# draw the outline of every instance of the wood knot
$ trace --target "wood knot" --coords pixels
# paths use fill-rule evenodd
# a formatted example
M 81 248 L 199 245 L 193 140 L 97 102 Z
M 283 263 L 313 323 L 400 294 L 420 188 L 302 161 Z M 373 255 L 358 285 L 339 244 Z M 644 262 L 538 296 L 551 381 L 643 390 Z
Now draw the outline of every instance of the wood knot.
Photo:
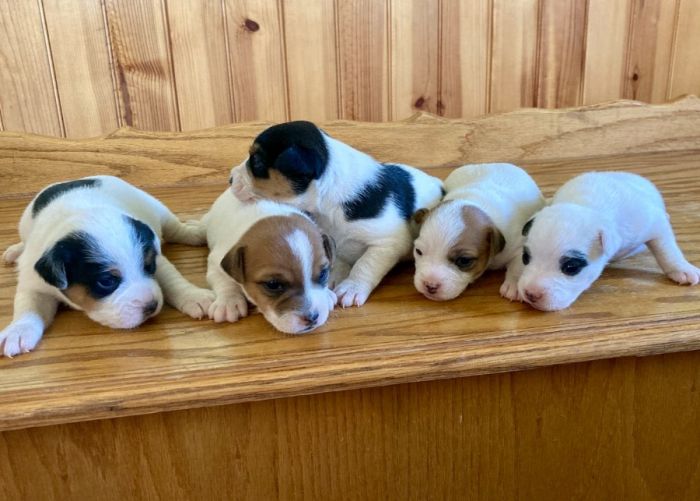
M 255 32 L 259 30 L 260 28 L 259 24 L 253 20 L 251 19 L 246 19 L 244 23 L 244 25 L 247 30 L 251 32 Z
M 414 106 L 416 108 L 422 108 L 425 103 L 425 98 L 422 96 L 421 96 L 415 101 Z
M 632 76 L 632 80 L 634 81 L 638 81 L 639 79 L 639 74 L 636 72 L 634 72 Z

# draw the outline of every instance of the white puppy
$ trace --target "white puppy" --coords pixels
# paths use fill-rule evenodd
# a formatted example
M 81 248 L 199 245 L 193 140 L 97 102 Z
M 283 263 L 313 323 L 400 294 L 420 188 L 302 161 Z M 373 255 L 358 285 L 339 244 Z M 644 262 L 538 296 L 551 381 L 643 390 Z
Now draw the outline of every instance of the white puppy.
M 399 260 L 410 256 L 412 241 L 409 220 L 417 208 L 435 206 L 443 194 L 441 181 L 417 169 L 403 165 L 380 163 L 368 155 L 330 137 L 310 122 L 298 121 L 273 126 L 264 131 L 254 140 L 248 159 L 232 170 L 230 181 L 233 193 L 241 199 L 262 198 L 288 203 L 312 214 L 320 226 L 336 240 L 339 258 L 333 270 L 331 281 L 342 307 L 364 304 L 372 291 Z
M 642 250 L 646 244 L 667 276 L 677 283 L 695 285 L 700 281 L 700 270 L 685 259 L 677 244 L 661 195 L 650 181 L 635 174 L 620 172 L 593 172 L 578 176 L 564 184 L 556 193 L 549 207 L 544 208 L 525 225 L 523 232 L 526 237 L 522 257 L 524 268 L 517 287 L 522 298 L 537 309 L 549 311 L 567 308 L 597 279 L 608 262 L 626 257 Z
M 509 298 L 517 289 L 518 269 L 521 265 L 522 239 L 521 231 L 525 222 L 545 204 L 538 186 L 524 170 L 511 164 L 495 163 L 466 165 L 456 169 L 445 180 L 446 195 L 441 203 L 432 210 L 422 209 L 414 214 L 414 221 L 420 225 L 420 233 L 414 244 L 415 267 L 414 284 L 417 290 L 432 300 L 451 300 L 459 295 L 488 269 L 501 269 L 507 265 L 509 269 L 500 292 Z
M 207 280 L 216 294 L 216 299 L 209 309 L 209 316 L 217 322 L 226 321 L 233 322 L 247 315 L 247 299 L 257 306 L 268 321 L 280 331 L 293 334 L 308 332 L 325 323 L 336 302 L 336 296 L 327 286 L 334 253 L 334 241 L 321 233 L 310 217 L 293 207 L 269 201 L 241 202 L 227 189 L 215 202 L 201 222 L 205 225 L 210 252 L 208 263 Z
M 186 280 L 160 252 L 160 234 L 168 241 L 201 246 L 206 238 L 198 225 L 183 224 L 158 200 L 118 178 L 107 176 L 97 176 L 51 185 L 41 191 L 26 208 L 19 224 L 21 242 L 8 248 L 3 257 L 6 263 L 17 263 L 19 276 L 14 305 L 13 322 L 0 333 L 4 356 L 11 356 L 34 349 L 54 317 L 58 304 L 62 302 L 85 313 L 98 323 L 115 328 L 134 328 L 160 311 L 164 299 L 181 311 L 195 318 L 203 317 L 214 298 L 213 292 L 195 286 Z

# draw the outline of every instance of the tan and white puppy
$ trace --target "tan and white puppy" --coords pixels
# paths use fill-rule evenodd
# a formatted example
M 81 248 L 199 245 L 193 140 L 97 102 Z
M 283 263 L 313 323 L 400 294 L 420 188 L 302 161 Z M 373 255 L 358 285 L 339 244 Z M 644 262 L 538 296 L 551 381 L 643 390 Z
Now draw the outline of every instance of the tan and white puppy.
M 215 296 L 211 291 L 197 287 L 186 280 L 160 252 L 161 235 L 168 241 L 193 245 L 204 245 L 205 236 L 199 225 L 183 224 L 160 201 L 116 177 L 96 176 L 51 185 L 39 192 L 25 210 L 19 225 L 21 242 L 9 247 L 2 257 L 7 264 L 16 262 L 19 274 L 14 304 L 14 321 L 0 333 L 3 354 L 10 357 L 34 349 L 53 319 L 59 302 L 84 312 L 94 321 L 112 328 L 133 328 L 159 312 L 164 300 L 179 310 L 195 318 L 204 316 Z
M 518 289 L 522 299 L 537 309 L 548 311 L 567 308 L 598 278 L 608 262 L 625 258 L 648 247 L 667 276 L 676 283 L 694 285 L 700 282 L 700 270 L 686 260 L 677 244 L 661 194 L 650 181 L 636 174 L 621 172 L 591 172 L 576 177 L 564 184 L 555 194 L 550 205 L 539 212 L 524 227 L 525 240 L 522 257 L 524 269 L 518 283 Z
M 453 299 L 461 294 L 467 286 L 476 280 L 488 269 L 494 270 L 509 266 L 505 281 L 500 292 L 507 296 L 516 290 L 518 271 L 521 262 L 522 242 L 521 230 L 525 222 L 545 204 L 538 186 L 524 170 L 514 165 L 500 163 L 466 165 L 456 169 L 445 180 L 446 195 L 441 203 L 431 210 L 421 209 L 414 216 L 414 221 L 420 225 L 420 232 L 414 243 L 415 270 L 414 283 L 417 290 L 430 299 L 441 301 Z
M 280 331 L 293 334 L 308 332 L 324 324 L 336 302 L 336 296 L 327 286 L 335 249 L 332 239 L 322 234 L 314 222 L 306 215 L 293 207 L 270 201 L 241 202 L 227 189 L 214 203 L 211 209 L 203 218 L 210 250 L 208 261 L 207 279 L 217 297 L 209 310 L 209 317 L 218 322 L 226 321 L 234 322 L 248 314 L 247 299 L 257 306 L 267 320 Z

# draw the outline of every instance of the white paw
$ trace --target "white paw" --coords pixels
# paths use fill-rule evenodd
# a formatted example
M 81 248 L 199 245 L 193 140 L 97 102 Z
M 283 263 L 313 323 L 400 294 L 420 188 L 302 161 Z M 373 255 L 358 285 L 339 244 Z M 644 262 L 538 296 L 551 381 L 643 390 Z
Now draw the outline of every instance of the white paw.
M 257 198 L 254 192 L 248 175 L 243 164 L 231 170 L 231 190 L 235 197 L 242 201 L 251 201 Z
M 331 311 L 333 310 L 338 300 L 337 296 L 335 292 L 329 288 L 327 289 L 326 289 L 328 296 L 328 310 Z
M 343 307 L 343 308 L 351 306 L 362 306 L 367 301 L 372 289 L 364 283 L 358 282 L 351 280 L 343 280 L 335 289 L 335 293 L 337 297 L 337 304 Z
M 511 301 L 523 301 L 519 294 L 517 286 L 517 282 L 504 281 L 500 288 L 500 292 L 501 296 Z
M 187 315 L 195 319 L 201 319 L 207 316 L 210 307 L 216 298 L 215 294 L 210 290 L 193 286 L 186 292 L 178 297 L 178 310 Z
M 4 262 L 7 264 L 11 264 L 15 263 L 24 250 L 24 245 L 23 241 L 18 243 L 14 244 L 7 248 L 2 257 Z
M 194 246 L 206 245 L 207 241 L 206 234 L 206 226 L 199 221 L 195 220 L 191 220 L 183 223 L 183 240 L 181 243 Z
M 694 266 L 689 263 L 677 270 L 667 273 L 668 277 L 679 284 L 695 285 L 700 282 L 700 269 Z
M 12 357 L 21 353 L 25 353 L 29 352 L 35 348 L 42 337 L 43 333 L 41 328 L 34 322 L 26 322 L 21 319 L 11 324 L 0 333 L 0 343 L 4 356 L 8 357 Z
M 215 301 L 211 304 L 208 310 L 208 317 L 218 323 L 226 321 L 229 322 L 234 322 L 248 315 L 248 305 L 245 297 L 241 295 L 236 296 L 224 297 L 217 297 Z

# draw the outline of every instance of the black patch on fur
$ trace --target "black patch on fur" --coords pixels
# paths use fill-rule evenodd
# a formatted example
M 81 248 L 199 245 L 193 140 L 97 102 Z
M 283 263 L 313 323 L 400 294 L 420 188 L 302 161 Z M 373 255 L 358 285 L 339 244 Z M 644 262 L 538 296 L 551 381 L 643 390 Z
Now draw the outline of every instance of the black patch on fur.
M 522 229 L 522 236 L 527 236 L 534 222 L 534 218 L 533 218 L 528 221 L 525 224 Z
M 575 250 L 571 250 L 561 257 L 559 262 L 560 266 L 560 271 L 567 276 L 575 276 L 588 265 L 588 262 L 586 256 L 583 252 Z
M 121 279 L 109 273 L 110 264 L 99 259 L 98 247 L 94 239 L 85 232 L 76 232 L 68 235 L 59 241 L 39 259 L 35 265 L 35 270 L 49 284 L 61 290 L 65 290 L 72 285 L 84 285 L 92 298 L 101 299 L 111 294 L 119 286 Z
M 441 188 L 441 198 L 444 198 L 447 192 L 446 191 L 444 187 L 442 185 Z
M 32 209 L 32 216 L 34 217 L 51 202 L 63 194 L 78 188 L 97 187 L 101 185 L 101 181 L 98 179 L 81 179 L 77 180 L 59 183 L 51 186 L 45 189 L 38 195 L 34 201 Z
M 317 126 L 307 121 L 293 121 L 270 127 L 264 131 L 254 140 L 247 166 L 253 177 L 265 179 L 269 177 L 269 169 L 275 169 L 287 178 L 296 194 L 304 193 L 312 181 L 321 177 L 325 171 L 329 156 L 323 134 Z
M 156 270 L 156 257 L 158 253 L 155 244 L 156 235 L 150 227 L 144 223 L 128 216 L 124 216 L 127 221 L 132 227 L 137 238 L 141 246 L 143 253 L 144 272 L 149 275 L 153 275 Z
M 399 166 L 391 164 L 380 164 L 380 171 L 378 176 L 371 182 L 366 185 L 357 197 L 343 204 L 344 214 L 348 220 L 375 218 L 380 214 L 386 205 L 390 201 L 396 206 L 404 220 L 409 221 L 415 209 L 416 197 L 415 190 L 412 184 L 412 179 L 410 174 Z

